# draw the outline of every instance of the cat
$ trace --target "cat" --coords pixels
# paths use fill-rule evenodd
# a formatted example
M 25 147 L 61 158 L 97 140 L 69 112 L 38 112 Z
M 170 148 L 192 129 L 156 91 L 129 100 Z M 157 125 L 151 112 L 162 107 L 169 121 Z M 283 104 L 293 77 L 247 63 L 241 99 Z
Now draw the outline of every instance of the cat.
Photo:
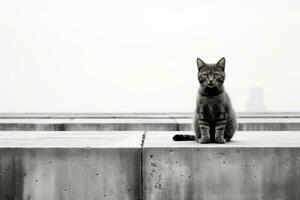
M 194 129 L 195 135 L 175 135 L 173 138 L 174 141 L 183 141 L 194 140 L 200 143 L 213 143 L 213 142 L 222 144 L 230 141 L 233 136 L 235 131 L 237 127 L 236 117 L 235 112 L 231 104 L 230 99 L 224 88 L 223 84 L 225 79 L 225 58 L 223 57 L 215 64 L 207 64 L 197 57 L 198 76 L 198 80 L 200 84 L 197 97 L 196 108 L 193 125 Z

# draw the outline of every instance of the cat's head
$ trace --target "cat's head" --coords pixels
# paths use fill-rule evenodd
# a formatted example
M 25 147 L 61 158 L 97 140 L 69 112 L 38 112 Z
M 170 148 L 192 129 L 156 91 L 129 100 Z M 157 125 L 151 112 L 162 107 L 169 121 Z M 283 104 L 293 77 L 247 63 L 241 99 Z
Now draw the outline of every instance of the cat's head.
M 215 64 L 207 64 L 204 62 L 199 58 L 197 58 L 198 74 L 198 80 L 202 87 L 207 88 L 217 88 L 222 86 L 224 82 L 225 78 L 225 58 L 223 57 Z

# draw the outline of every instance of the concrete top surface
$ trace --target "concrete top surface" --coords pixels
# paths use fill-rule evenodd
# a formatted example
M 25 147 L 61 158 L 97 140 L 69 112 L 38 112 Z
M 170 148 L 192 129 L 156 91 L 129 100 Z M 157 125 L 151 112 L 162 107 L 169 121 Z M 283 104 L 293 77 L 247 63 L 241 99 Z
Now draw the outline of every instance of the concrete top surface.
M 237 121 L 240 123 L 254 123 L 252 122 L 259 123 L 300 123 L 300 118 L 239 118 Z
M 71 147 L 80 148 L 140 148 L 144 132 L 142 131 L 82 131 L 78 132 L 74 131 L 63 131 L 65 132 L 57 131 L 0 131 L 0 148 L 11 148 L 15 147 L 24 148 L 73 148 Z
M 146 118 L 175 118 L 173 117 L 182 118 L 190 118 L 193 116 L 193 112 L 162 112 L 158 113 L 144 112 L 132 112 L 130 113 L 0 113 L 0 118 L 141 118 L 139 117 Z M 262 118 L 268 117 L 275 118 L 277 117 L 282 118 L 300 118 L 300 112 L 255 112 L 257 113 L 249 112 L 238 112 L 236 116 L 243 118 L 257 118 L 255 117 Z
M 91 119 L 83 118 L 76 118 L 78 119 L 73 119 L 69 121 L 65 122 L 68 124 L 96 124 L 98 123 L 103 124 L 101 123 L 108 124 L 174 124 L 177 122 L 173 119 L 163 119 L 165 118 L 159 119 L 141 118 L 136 118 L 134 119 L 130 118 L 123 119 L 111 118 L 105 119 L 101 118 L 95 119 L 96 118 Z
M 27 118 L 29 119 L 23 118 L 7 118 L 5 119 L 0 119 L 0 124 L 33 124 L 59 124 L 64 123 L 70 120 L 71 119 L 57 119 L 39 118 Z
M 237 119 L 238 123 L 300 123 L 300 118 L 239 118 Z M 191 118 L 175 118 L 176 122 L 180 124 L 183 123 L 192 123 L 193 121 L 193 119 Z
M 175 134 L 189 134 L 194 135 L 193 131 L 164 131 L 166 132 L 158 131 L 154 132 L 150 131 L 146 133 L 144 144 L 144 148 L 193 148 L 198 147 L 202 148 L 211 147 L 216 147 L 220 148 L 229 147 L 286 147 L 296 147 L 300 148 L 300 131 L 240 131 L 236 132 L 231 142 L 224 144 L 201 144 L 194 141 L 179 141 L 175 142 L 172 138 Z
M 73 119 L 63 118 L 4 118 L 0 119 L 0 124 L 59 124 L 63 123 L 70 124 L 174 124 L 176 123 L 181 124 L 192 123 L 194 119 L 190 118 L 173 118 L 175 119 L 169 118 L 77 118 Z M 300 123 L 300 118 L 238 118 L 238 123 Z

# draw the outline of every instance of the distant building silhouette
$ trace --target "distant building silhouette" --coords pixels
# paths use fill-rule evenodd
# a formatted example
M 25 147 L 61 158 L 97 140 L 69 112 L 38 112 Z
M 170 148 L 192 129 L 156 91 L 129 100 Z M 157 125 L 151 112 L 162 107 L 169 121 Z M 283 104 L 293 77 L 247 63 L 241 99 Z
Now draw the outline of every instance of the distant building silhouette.
M 249 93 L 249 97 L 246 103 L 246 111 L 251 112 L 265 112 L 267 109 L 264 103 L 264 93 L 263 89 L 259 86 L 253 86 L 255 87 L 251 87 Z

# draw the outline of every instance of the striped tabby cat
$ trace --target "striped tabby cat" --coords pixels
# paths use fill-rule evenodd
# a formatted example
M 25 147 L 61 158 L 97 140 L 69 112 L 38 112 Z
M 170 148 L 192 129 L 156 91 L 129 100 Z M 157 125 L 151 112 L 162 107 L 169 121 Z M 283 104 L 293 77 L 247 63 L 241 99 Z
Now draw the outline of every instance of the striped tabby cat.
M 225 79 L 225 58 L 221 58 L 216 64 L 207 64 L 203 62 L 200 58 L 197 58 L 198 74 L 198 78 L 200 85 L 198 92 L 196 107 L 193 126 L 194 126 L 195 135 L 176 135 L 172 138 L 176 141 L 195 140 L 200 143 L 209 143 L 213 142 L 218 143 L 224 143 L 229 142 L 233 135 L 236 129 L 237 125 L 235 114 L 230 101 L 228 94 L 225 92 L 223 84 Z

